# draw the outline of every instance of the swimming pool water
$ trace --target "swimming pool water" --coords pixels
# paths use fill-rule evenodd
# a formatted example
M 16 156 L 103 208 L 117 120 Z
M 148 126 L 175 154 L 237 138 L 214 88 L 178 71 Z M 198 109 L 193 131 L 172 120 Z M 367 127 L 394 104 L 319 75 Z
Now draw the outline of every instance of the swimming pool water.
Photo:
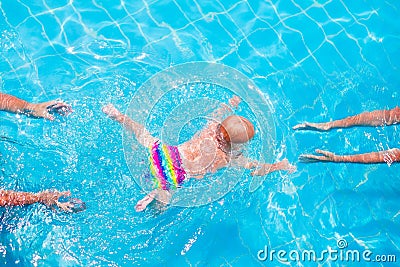
M 300 154 L 322 148 L 340 153 L 377 151 L 400 146 L 398 126 L 336 130 L 328 133 L 312 132 L 294 132 L 291 127 L 302 121 L 326 121 L 369 110 L 395 107 L 399 102 L 399 70 L 400 26 L 397 22 L 400 13 L 397 1 L 256 1 L 107 1 L 20 1 L 2 0 L 0 4 L 0 79 L 1 91 L 35 102 L 60 98 L 73 105 L 74 113 L 51 122 L 4 113 L 0 113 L 0 170 L 1 188 L 36 192 L 50 188 L 69 190 L 87 203 L 87 211 L 75 214 L 54 212 L 40 205 L 1 209 L 0 265 L 22 266 L 280 266 L 286 263 L 257 260 L 257 252 L 265 247 L 277 250 L 323 250 L 329 247 L 335 249 L 340 238 L 346 240 L 349 249 L 370 249 L 375 254 L 400 255 L 398 165 L 301 164 L 297 158 Z M 143 195 L 124 157 L 121 128 L 101 113 L 101 107 L 110 103 L 123 110 L 127 109 L 131 100 L 145 82 L 167 68 L 194 61 L 219 63 L 240 71 L 254 83 L 269 102 L 276 132 L 273 160 L 287 158 L 299 168 L 295 174 L 277 173 L 269 175 L 256 192 L 249 192 L 251 177 L 247 171 L 232 191 L 217 201 L 195 208 L 173 207 L 161 212 L 151 209 L 143 213 L 136 213 L 133 206 Z M 396 266 L 396 263 L 321 261 L 322 266 Z M 287 262 L 291 266 L 318 266 L 316 262 Z M 186 138 L 193 129 L 185 127 L 182 138 Z M 162 125 L 163 119 L 157 118 L 150 126 Z M 220 101 L 227 99 L 227 95 L 221 94 L 214 97 Z M 206 86 L 203 93 L 207 96 L 212 92 Z M 247 105 L 243 103 L 240 112 L 246 112 Z

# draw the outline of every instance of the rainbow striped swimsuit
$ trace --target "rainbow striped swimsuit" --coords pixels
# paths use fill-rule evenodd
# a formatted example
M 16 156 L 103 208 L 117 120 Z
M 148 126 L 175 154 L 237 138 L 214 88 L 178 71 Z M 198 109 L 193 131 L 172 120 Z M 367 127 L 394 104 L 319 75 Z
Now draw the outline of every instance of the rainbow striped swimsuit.
M 186 173 L 182 166 L 181 161 L 180 155 L 177 147 L 173 146 L 168 146 L 164 144 L 157 140 L 149 149 L 150 151 L 150 155 L 149 159 L 150 163 L 150 171 L 153 178 L 154 188 L 160 188 L 164 190 L 169 190 L 178 188 L 182 183 L 185 179 L 185 175 Z

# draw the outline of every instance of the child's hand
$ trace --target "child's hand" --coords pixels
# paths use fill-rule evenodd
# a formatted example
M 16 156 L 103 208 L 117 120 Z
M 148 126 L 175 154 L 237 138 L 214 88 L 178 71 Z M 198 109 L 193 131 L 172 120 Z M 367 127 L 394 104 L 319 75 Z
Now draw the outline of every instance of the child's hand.
M 257 169 L 251 172 L 251 176 L 263 176 L 269 173 L 271 168 L 271 166 L 267 164 L 263 165 Z
M 229 100 L 229 104 L 234 108 L 237 108 L 239 104 L 241 101 L 241 100 L 238 96 L 234 96 Z
M 294 172 L 297 170 L 296 166 L 290 164 L 288 160 L 286 159 L 285 159 L 281 161 L 273 164 L 264 164 L 260 166 L 261 167 L 257 169 L 252 172 L 251 173 L 252 176 L 262 176 L 270 173 L 274 171 L 278 171 L 283 170 L 288 172 L 289 174 Z

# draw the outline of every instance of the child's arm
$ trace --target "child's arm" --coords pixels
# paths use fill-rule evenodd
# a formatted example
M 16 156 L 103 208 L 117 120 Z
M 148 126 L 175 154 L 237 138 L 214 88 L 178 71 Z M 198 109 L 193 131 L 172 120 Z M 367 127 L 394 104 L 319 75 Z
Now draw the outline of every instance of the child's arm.
M 241 99 L 237 96 L 233 96 L 229 101 L 229 105 L 225 104 L 224 103 L 220 105 L 220 107 L 211 114 L 212 118 L 213 118 L 219 121 L 222 121 L 227 114 L 232 113 L 232 111 L 231 107 L 233 108 L 237 108 L 237 107 L 241 101 Z
M 10 190 L 0 190 L 0 206 L 19 206 L 28 205 L 36 203 L 41 203 L 49 207 L 56 205 L 61 209 L 68 212 L 72 211 L 73 204 L 69 202 L 62 203 L 57 200 L 63 196 L 70 196 L 70 192 L 47 191 L 43 191 L 38 193 L 23 192 L 19 192 Z
M 272 172 L 277 171 L 284 170 L 290 172 L 288 173 L 292 173 L 296 171 L 296 167 L 295 166 L 290 164 L 287 159 L 285 159 L 276 163 L 271 164 L 265 163 L 261 163 L 257 161 L 253 161 L 244 157 L 245 156 L 239 156 L 237 159 L 233 160 L 233 164 L 237 166 L 252 170 L 251 175 L 254 176 L 261 176 L 266 175 Z
M 316 152 L 321 155 L 306 154 L 300 155 L 299 159 L 303 162 L 339 162 L 362 163 L 366 164 L 377 163 L 383 163 L 385 162 L 390 164 L 394 162 L 400 162 L 400 149 L 395 148 L 389 150 L 376 152 L 372 152 L 363 154 L 343 155 L 336 155 L 331 152 L 317 149 Z
M 11 95 L 0 93 L 0 110 L 2 110 L 14 113 L 20 113 L 33 116 L 39 118 L 44 118 L 50 120 L 55 120 L 54 116 L 49 112 L 55 112 L 61 115 L 67 115 L 72 112 L 71 106 L 59 101 L 52 101 L 41 103 L 36 103 L 38 104 L 28 102 Z
M 346 118 L 329 122 L 319 123 L 311 123 L 307 122 L 297 125 L 293 127 L 294 130 L 313 129 L 323 131 L 327 131 L 334 128 L 344 128 L 356 126 L 382 126 L 396 124 L 400 122 L 400 108 L 397 107 L 391 110 L 377 110 L 370 112 L 364 112 L 360 114 L 352 116 L 346 117 Z

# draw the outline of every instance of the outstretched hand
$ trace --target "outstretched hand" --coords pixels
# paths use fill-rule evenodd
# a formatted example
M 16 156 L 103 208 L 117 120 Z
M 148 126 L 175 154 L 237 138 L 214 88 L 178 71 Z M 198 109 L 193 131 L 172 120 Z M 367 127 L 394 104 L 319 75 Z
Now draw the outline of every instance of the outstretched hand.
M 39 198 L 39 201 L 48 207 L 51 207 L 56 206 L 62 210 L 66 212 L 73 212 L 74 205 L 75 204 L 70 201 L 65 202 L 61 202 L 60 203 L 59 198 L 63 197 L 67 197 L 71 195 L 70 191 L 58 192 L 60 191 L 51 191 L 48 190 L 37 193 L 37 197 Z
M 330 127 L 326 124 L 328 123 L 317 123 L 303 122 L 305 123 L 298 124 L 292 127 L 293 130 L 311 130 L 326 131 L 330 130 Z
M 336 155 L 333 153 L 328 151 L 317 149 L 316 148 L 315 152 L 321 155 L 307 154 L 303 154 L 299 156 L 299 160 L 302 162 L 308 163 L 324 161 L 334 162 L 336 158 Z
M 229 103 L 233 108 L 237 108 L 241 101 L 241 98 L 235 95 L 236 96 L 233 96 L 230 100 L 229 98 Z
M 290 174 L 296 172 L 297 170 L 296 166 L 293 165 L 289 163 L 289 162 L 285 157 L 285 159 L 279 162 L 272 164 L 263 164 L 260 168 L 256 169 L 250 173 L 253 176 L 262 176 L 270 173 L 274 171 L 279 171 L 281 170 L 286 171 Z M 257 166 L 253 165 L 255 163 L 250 163 L 249 167 L 255 167 Z
M 29 114 L 35 117 L 48 119 L 49 120 L 54 120 L 55 118 L 53 114 L 56 113 L 60 115 L 66 116 L 72 112 L 72 110 L 71 106 L 63 102 L 55 100 L 47 102 L 34 104 L 30 104 L 29 109 Z

